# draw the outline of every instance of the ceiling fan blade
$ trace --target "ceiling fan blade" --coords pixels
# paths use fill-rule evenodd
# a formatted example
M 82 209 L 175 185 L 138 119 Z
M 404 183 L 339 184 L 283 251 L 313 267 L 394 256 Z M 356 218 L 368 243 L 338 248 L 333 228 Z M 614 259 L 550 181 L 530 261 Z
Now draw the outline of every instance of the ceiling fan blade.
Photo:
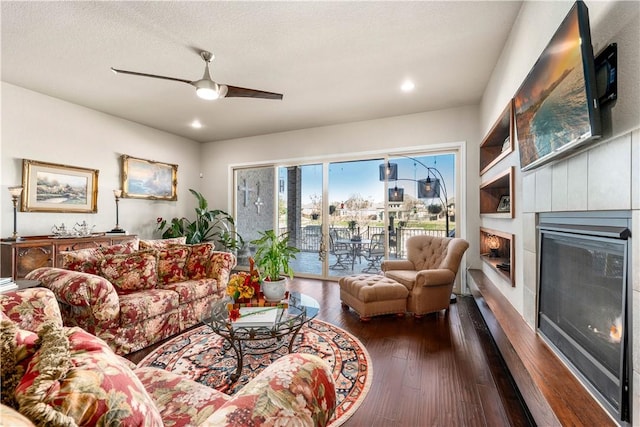
M 283 98 L 282 94 L 270 92 L 251 89 L 228 85 L 226 85 L 228 89 L 227 93 L 225 97 L 243 97 L 258 98 L 269 99 L 282 100 Z
M 116 69 L 111 66 L 111 70 L 117 74 L 119 73 L 132 75 L 146 77 L 156 78 L 160 79 L 169 80 L 190 84 L 193 82 L 190 80 L 158 75 L 131 71 Z

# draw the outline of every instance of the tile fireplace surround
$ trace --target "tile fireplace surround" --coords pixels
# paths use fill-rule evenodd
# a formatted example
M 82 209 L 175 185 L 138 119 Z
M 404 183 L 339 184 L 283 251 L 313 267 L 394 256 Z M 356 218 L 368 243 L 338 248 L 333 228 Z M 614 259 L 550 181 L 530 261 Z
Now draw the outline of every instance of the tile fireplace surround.
M 522 236 L 520 240 L 522 246 L 517 249 L 522 268 L 517 279 L 517 285 L 523 294 L 522 314 L 530 327 L 535 329 L 537 322 L 537 276 L 538 240 L 537 229 L 539 213 L 546 212 L 623 210 L 631 212 L 631 229 L 640 230 L 640 153 L 640 129 L 601 143 L 591 149 L 559 162 L 527 173 L 522 173 L 520 191 L 528 197 L 521 197 L 520 227 Z M 640 418 L 640 316 L 632 316 L 632 352 L 630 380 L 632 391 L 632 419 L 637 422 Z M 631 270 L 628 284 L 632 287 L 630 313 L 640 313 L 640 267 L 640 239 L 631 237 Z

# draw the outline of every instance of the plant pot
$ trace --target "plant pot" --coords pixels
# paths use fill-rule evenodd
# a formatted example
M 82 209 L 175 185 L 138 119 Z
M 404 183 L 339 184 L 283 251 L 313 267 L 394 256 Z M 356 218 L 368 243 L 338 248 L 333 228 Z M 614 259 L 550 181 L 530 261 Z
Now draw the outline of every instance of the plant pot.
M 269 302 L 278 302 L 285 298 L 286 293 L 286 289 L 287 279 L 282 277 L 279 281 L 262 281 L 262 291 L 266 300 Z

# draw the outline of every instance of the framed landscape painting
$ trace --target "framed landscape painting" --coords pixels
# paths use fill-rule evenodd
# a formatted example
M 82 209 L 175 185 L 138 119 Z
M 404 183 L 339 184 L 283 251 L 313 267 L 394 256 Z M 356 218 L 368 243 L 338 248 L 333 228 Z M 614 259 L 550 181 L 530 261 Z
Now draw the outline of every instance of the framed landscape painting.
M 137 158 L 126 155 L 122 155 L 122 197 L 131 198 L 137 198 L 157 200 L 169 200 L 173 201 L 177 200 L 177 195 L 176 191 L 177 183 L 177 165 L 170 164 Z
M 23 159 L 23 182 L 24 192 L 21 202 L 21 211 L 30 212 L 46 212 L 93 213 L 97 212 L 98 170 Z

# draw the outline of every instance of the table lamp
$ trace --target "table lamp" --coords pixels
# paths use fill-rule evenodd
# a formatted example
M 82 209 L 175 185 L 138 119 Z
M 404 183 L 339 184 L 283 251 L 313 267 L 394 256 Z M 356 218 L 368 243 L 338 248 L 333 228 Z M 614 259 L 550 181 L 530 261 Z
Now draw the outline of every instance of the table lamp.
M 498 250 L 500 246 L 500 242 L 497 236 L 493 235 L 488 235 L 486 239 L 486 241 L 487 245 L 490 250 L 490 252 L 489 257 L 494 258 L 498 258 L 499 254 Z
M 23 190 L 23 186 L 14 186 L 8 188 L 12 199 L 13 207 L 13 235 L 7 240 L 14 240 L 14 241 L 18 239 L 17 230 L 17 203 L 21 195 Z
M 119 201 L 122 195 L 122 190 L 118 189 L 112 191 L 115 197 L 116 207 L 116 224 L 114 228 L 108 232 L 113 233 L 125 233 L 125 230 L 120 227 L 119 222 Z

